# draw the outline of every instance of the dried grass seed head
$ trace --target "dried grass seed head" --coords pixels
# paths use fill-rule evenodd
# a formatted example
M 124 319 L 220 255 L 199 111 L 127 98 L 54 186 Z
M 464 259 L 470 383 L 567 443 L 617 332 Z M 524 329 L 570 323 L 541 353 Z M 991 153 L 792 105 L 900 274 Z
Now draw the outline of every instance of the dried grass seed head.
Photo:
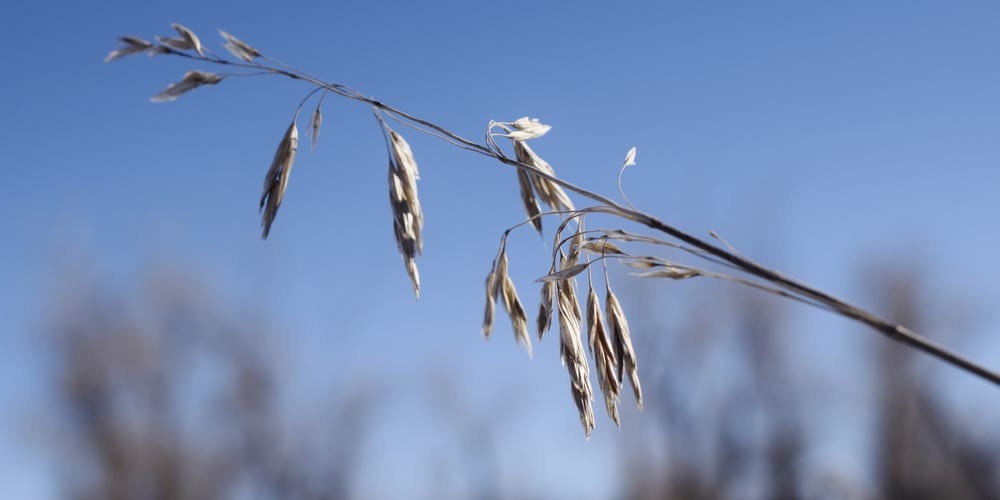
M 208 85 L 214 85 L 222 81 L 223 77 L 217 74 L 193 70 L 187 72 L 180 81 L 169 85 L 165 90 L 156 95 L 151 98 L 151 102 L 160 102 L 173 101 L 181 95 L 201 86 Z
M 580 244 L 580 249 L 591 253 L 603 255 L 626 255 L 624 251 L 616 245 L 603 238 L 598 239 L 590 239 Z
M 419 229 L 416 216 L 413 212 L 413 206 L 405 195 L 405 182 L 401 177 L 395 162 L 390 158 L 389 165 L 389 183 L 390 203 L 393 216 L 394 235 L 412 285 L 415 295 L 419 300 L 419 275 L 415 261 L 418 250 Z
M 287 129 L 280 142 L 265 178 L 263 191 L 260 201 L 260 209 L 263 213 L 261 224 L 263 228 L 262 235 L 263 240 L 267 238 L 272 224 L 284 197 L 295 158 L 298 144 L 297 113 Z
M 617 376 L 619 383 L 623 383 L 623 374 L 628 373 L 630 382 L 632 386 L 638 408 L 642 409 L 642 396 L 641 387 L 638 375 L 636 358 L 630 336 L 629 326 L 619 300 L 608 284 L 605 306 L 614 354 L 617 364 Z
M 234 56 L 244 61 L 251 62 L 254 58 L 259 57 L 261 53 L 248 44 L 238 39 L 234 36 L 220 29 L 219 33 L 225 41 L 223 47 Z
M 616 362 L 613 352 L 608 340 L 597 296 L 591 283 L 588 287 L 587 306 L 588 343 L 593 356 L 598 373 L 598 380 L 604 399 L 607 412 L 610 418 L 620 427 L 620 421 L 617 406 L 620 386 L 615 372 Z
M 543 283 L 541 287 L 539 311 L 537 318 L 537 331 L 538 339 L 541 340 L 545 332 L 550 329 L 553 312 L 553 302 L 555 298 L 557 286 L 557 282 L 549 280 Z
M 571 392 L 579 413 L 585 433 L 588 438 L 595 424 L 592 405 L 593 401 L 593 396 L 589 374 L 589 366 L 584 351 L 581 338 L 579 307 L 572 280 L 568 279 L 560 282 L 557 292 L 557 300 L 559 316 L 560 336 L 560 352 L 562 360 L 568 371 L 571 384 Z
M 531 180 L 529 174 L 523 170 L 519 169 L 517 171 L 521 199 L 525 209 L 528 218 L 533 226 L 540 235 L 542 234 L 542 226 L 541 209 L 535 195 Z
M 506 276 L 507 262 L 505 241 L 503 241 L 500 248 L 497 256 L 492 263 L 490 271 L 485 281 L 486 303 L 482 332 L 485 338 L 489 338 L 492 333 L 495 311 L 496 300 L 500 293 L 503 281 Z
M 155 47 L 151 42 L 132 36 L 119 37 L 119 42 L 123 44 L 123 47 L 114 50 L 109 53 L 104 60 L 105 64 L 126 56 L 141 52 L 145 52 Z
M 580 263 L 571 265 L 564 267 L 557 271 L 554 271 L 549 274 L 537 279 L 536 281 L 543 282 L 553 282 L 560 281 L 572 278 L 586 270 L 590 263 Z
M 495 283 L 496 279 L 495 269 L 491 269 L 490 273 L 488 274 L 485 282 L 486 298 L 486 302 L 482 327 L 482 333 L 484 337 L 488 339 L 492 334 L 495 313 L 496 303 L 494 291 L 496 286 Z
M 401 195 L 400 200 L 405 203 L 406 212 L 412 215 L 412 232 L 408 235 L 413 238 L 416 245 L 416 250 L 418 254 L 422 252 L 422 235 L 423 218 L 422 209 L 419 201 L 416 182 L 419 178 L 418 168 L 409 145 L 401 135 L 389 129 L 392 151 L 392 159 L 390 163 L 390 167 L 398 178 L 401 189 Z
M 321 109 L 322 103 L 320 102 L 315 109 L 310 121 L 311 141 L 311 149 L 315 150 L 320 132 L 323 118 Z
M 629 273 L 633 276 L 643 278 L 663 278 L 677 280 L 686 279 L 696 277 L 702 274 L 699 270 L 679 268 L 674 266 L 666 266 L 644 272 L 636 273 Z
M 185 42 L 189 45 L 189 48 L 184 50 L 193 50 L 201 56 L 204 56 L 202 45 L 198 37 L 191 30 L 184 26 L 177 23 L 174 23 L 170 26 L 177 31 Z
M 544 136 L 551 128 L 551 126 L 540 123 L 538 119 L 532 119 L 528 117 L 522 117 L 508 124 L 513 130 L 505 136 L 516 141 L 522 141 Z
M 628 151 L 626 155 L 622 168 L 630 166 L 636 165 L 636 160 L 635 162 L 636 154 L 636 147 L 632 146 Z
M 525 311 L 516 291 L 514 284 L 509 276 L 505 276 L 502 286 L 502 296 L 506 310 L 510 318 L 514 334 L 516 340 L 524 344 L 529 356 L 532 357 L 532 347 L 527 324 L 528 320 Z
M 530 174 L 528 175 L 539 198 L 554 211 L 570 211 L 575 209 L 573 203 L 563 189 L 553 182 L 538 175 Z M 532 166 L 541 172 L 553 177 L 556 175 L 551 165 L 539 156 L 523 141 L 514 141 L 515 156 L 518 162 Z

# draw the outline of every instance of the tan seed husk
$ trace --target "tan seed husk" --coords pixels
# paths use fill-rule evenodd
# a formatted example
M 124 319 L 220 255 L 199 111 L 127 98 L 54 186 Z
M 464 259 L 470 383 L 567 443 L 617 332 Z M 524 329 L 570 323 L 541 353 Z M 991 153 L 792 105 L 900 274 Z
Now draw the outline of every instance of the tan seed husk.
M 402 186 L 402 198 L 408 206 L 408 210 L 413 216 L 413 238 L 415 242 L 417 255 L 422 252 L 422 237 L 423 215 L 417 192 L 416 182 L 419 178 L 418 168 L 409 145 L 402 136 L 394 131 L 389 130 L 391 140 L 394 168 Z
M 610 286 L 608 284 L 605 306 L 614 352 L 614 356 L 617 361 L 617 376 L 619 383 L 623 383 L 623 376 L 627 372 L 632 386 L 638 408 L 642 410 L 642 396 L 641 387 L 637 371 L 636 359 L 630 336 L 629 327 L 620 303 Z
M 547 281 L 542 284 L 539 311 L 537 319 L 537 331 L 538 339 L 541 340 L 545 332 L 550 329 L 553 311 L 553 303 L 556 293 L 557 283 L 553 281 Z
M 298 113 L 292 121 L 282 138 L 276 151 L 270 167 L 265 178 L 263 192 L 260 201 L 260 209 L 263 213 L 261 224 L 263 228 L 262 236 L 263 240 L 268 237 L 271 226 L 284 197 L 297 150 L 298 134 L 296 123 Z
M 170 26 L 179 33 L 184 41 L 189 45 L 189 49 L 181 49 L 184 50 L 195 50 L 200 56 L 204 56 L 202 45 L 198 37 L 191 30 L 184 26 L 177 23 L 174 23 Z
M 176 50 L 185 51 L 193 49 L 193 45 L 188 41 L 182 38 L 174 38 L 170 37 L 156 36 L 157 40 L 166 46 Z
M 595 424 L 592 405 L 593 397 L 589 374 L 589 366 L 582 346 L 579 313 L 579 306 L 574 293 L 569 293 L 573 287 L 571 280 L 559 281 L 557 298 L 560 332 L 560 351 L 563 364 L 567 367 L 571 384 L 571 392 L 587 437 L 589 437 Z
M 103 62 L 108 63 L 126 56 L 137 53 L 144 52 L 151 49 L 153 45 L 152 43 L 137 37 L 131 36 L 125 36 L 118 39 L 124 46 L 109 53 Z
M 506 240 L 503 240 L 497 254 L 493 261 L 490 272 L 487 276 L 485 284 L 486 298 L 486 305 L 482 330 L 484 337 L 489 338 L 492 333 L 495 311 L 496 300 L 499 296 L 502 290 L 503 283 L 507 276 Z
M 509 276 L 505 276 L 502 288 L 502 297 L 508 314 L 511 320 L 512 326 L 516 340 L 524 344 L 529 356 L 532 357 L 532 347 L 527 325 L 527 317 L 522 304 L 517 293 L 513 282 Z
M 485 284 L 486 296 L 486 304 L 484 314 L 484 318 L 482 326 L 482 333 L 484 337 L 488 339 L 492 333 L 496 306 L 495 293 L 497 276 L 496 276 L 495 264 L 487 276 Z
M 589 240 L 583 243 L 580 248 L 583 250 L 596 254 L 607 255 L 625 255 L 625 252 L 615 244 L 610 242 L 605 239 L 601 239 L 597 240 Z
M 683 269 L 670 266 L 639 273 L 629 273 L 633 276 L 644 278 L 662 278 L 678 280 L 692 278 L 701 275 L 699 271 L 691 269 Z
M 597 296 L 591 283 L 588 287 L 587 307 L 588 343 L 596 364 L 599 384 L 602 392 L 609 417 L 620 427 L 620 422 L 617 404 L 619 397 L 619 383 L 615 373 L 616 361 L 607 337 Z
M 531 181 L 528 173 L 518 168 L 517 173 L 519 184 L 521 199 L 528 217 L 532 225 L 541 236 L 542 232 L 542 220 L 540 216 L 541 210 L 538 202 L 535 196 Z
M 573 210 L 574 206 L 569 198 L 559 185 L 537 175 L 528 175 L 539 198 L 554 211 Z M 555 176 L 554 168 L 540 157 L 523 141 L 514 141 L 514 148 L 516 157 L 519 162 L 533 166 L 540 171 L 551 176 Z
M 314 112 L 310 121 L 311 139 L 311 149 L 315 150 L 320 132 L 323 116 L 322 118 L 321 104 L 318 104 Z
M 259 57 L 261 53 L 248 44 L 238 39 L 234 36 L 220 29 L 219 33 L 226 41 L 223 47 L 234 56 L 242 60 L 249 62 L 253 61 L 254 58 Z
M 393 214 L 393 222 L 394 234 L 400 254 L 404 261 L 415 295 L 419 300 L 419 275 L 415 261 L 417 253 L 417 243 L 418 235 L 415 216 L 412 211 L 412 205 L 405 195 L 404 181 L 401 177 L 394 161 L 390 159 L 389 169 L 390 202 Z
M 183 94 L 201 86 L 208 85 L 214 85 L 222 81 L 223 77 L 215 74 L 196 70 L 192 70 L 187 72 L 180 81 L 169 85 L 165 90 L 156 95 L 151 98 L 151 102 L 159 102 L 172 101 Z
M 540 123 L 538 119 L 532 119 L 528 117 L 523 117 L 508 124 L 515 130 L 507 134 L 507 137 L 513 140 L 522 141 L 539 137 L 546 134 L 551 128 L 551 126 Z
M 535 281 L 544 282 L 559 281 L 571 278 L 583 272 L 591 264 L 588 262 L 586 263 L 578 263 L 561 269 L 539 278 Z

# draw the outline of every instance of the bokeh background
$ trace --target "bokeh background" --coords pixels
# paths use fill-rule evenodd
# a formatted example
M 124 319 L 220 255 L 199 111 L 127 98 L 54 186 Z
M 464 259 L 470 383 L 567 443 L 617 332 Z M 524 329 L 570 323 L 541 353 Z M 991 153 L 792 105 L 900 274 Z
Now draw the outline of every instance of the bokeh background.
M 554 128 L 532 145 L 567 180 L 606 194 L 614 194 L 616 170 L 629 147 L 638 148 L 638 165 L 626 172 L 624 186 L 635 205 L 697 235 L 716 230 L 749 256 L 914 328 L 992 368 L 1000 368 L 999 259 L 1000 5 L 988 2 L 379 2 L 18 3 L 0 8 L 0 54 L 6 68 L 0 98 L 6 227 L 0 245 L 0 346 L 0 495 L 4 498 L 1000 498 L 1000 390 L 839 318 L 718 282 L 637 282 L 616 268 L 611 275 L 632 324 L 647 404 L 640 413 L 624 395 L 621 431 L 600 412 L 594 436 L 584 440 L 554 337 L 535 345 L 534 360 L 515 344 L 502 316 L 490 342 L 481 338 L 482 285 L 503 229 L 523 219 L 513 171 L 412 132 L 406 134 L 421 166 L 420 190 L 426 217 L 422 299 L 415 302 L 393 240 L 386 193 L 384 145 L 368 108 L 329 98 L 317 151 L 302 147 L 270 239 L 260 241 L 256 203 L 271 156 L 307 86 L 275 77 L 231 79 L 160 105 L 147 99 L 196 65 L 177 58 L 134 56 L 106 65 L 102 61 L 120 35 L 171 35 L 170 22 L 184 23 L 220 52 L 215 30 L 222 28 L 289 64 L 348 85 L 466 136 L 481 137 L 488 121 L 536 116 Z M 527 229 L 511 237 L 511 271 L 531 311 L 550 244 Z

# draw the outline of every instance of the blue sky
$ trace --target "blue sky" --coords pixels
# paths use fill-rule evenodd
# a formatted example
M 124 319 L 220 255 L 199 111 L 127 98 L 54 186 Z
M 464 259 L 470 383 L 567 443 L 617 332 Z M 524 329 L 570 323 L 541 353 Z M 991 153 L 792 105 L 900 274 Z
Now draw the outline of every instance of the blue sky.
M 999 6 L 989 2 L 794 2 L 549 2 L 494 4 L 449 2 L 323 3 L 288 6 L 240 1 L 167 6 L 138 3 L 13 3 L 0 15 L 0 54 L 8 69 L 0 99 L 7 227 L 0 254 L 6 286 L 0 289 L 0 341 L 9 357 L 0 370 L 1 469 L 11 478 L 1 486 L 35 497 L 47 495 L 44 460 L 20 460 L 22 422 L 40 407 L 37 334 L 66 274 L 93 274 L 123 287 L 134 286 L 152 264 L 166 264 L 204 278 L 232 305 L 257 308 L 290 333 L 301 392 L 376 374 L 400 381 L 440 364 L 461 375 L 461 388 L 478 407 L 503 406 L 489 395 L 511 395 L 509 420 L 499 421 L 506 475 L 526 475 L 546 492 L 566 483 L 596 497 L 616 480 L 604 472 L 623 436 L 602 416 L 589 444 L 582 439 L 553 337 L 538 345 L 532 362 L 514 345 L 504 322 L 488 344 L 479 335 L 483 281 L 502 229 L 522 219 L 514 176 L 508 169 L 410 132 L 408 138 L 419 162 L 426 223 L 422 299 L 415 303 L 392 238 L 382 139 L 368 109 L 356 103 L 328 98 L 319 148 L 302 148 L 270 240 L 260 242 L 256 207 L 262 176 L 306 86 L 276 78 L 232 79 L 161 105 L 147 99 L 195 65 L 178 59 L 135 56 L 107 65 L 101 61 L 120 35 L 168 35 L 172 21 L 187 25 L 218 51 L 215 31 L 220 27 L 290 64 L 364 92 L 471 138 L 480 138 L 488 121 L 531 115 L 554 127 L 532 146 L 567 179 L 600 192 L 614 193 L 616 169 L 630 146 L 638 148 L 638 165 L 627 173 L 624 184 L 634 204 L 698 235 L 714 228 L 746 252 L 851 300 L 867 299 L 856 269 L 873 256 L 922 264 L 935 288 L 989 307 L 1000 299 L 997 222 L 1000 151 Z M 800 340 L 804 353 L 832 352 L 815 360 L 820 370 L 837 373 L 843 321 L 804 311 L 800 321 L 818 327 Z M 527 231 L 513 239 L 512 271 L 532 309 L 536 292 L 530 280 L 543 272 L 545 247 Z M 989 314 L 957 347 L 995 346 L 996 316 Z M 522 458 L 556 466 L 521 471 Z M 387 422 L 385 436 L 407 436 L 403 427 Z M 1000 356 L 979 351 L 979 359 L 1000 367 Z M 971 394 L 996 395 L 965 379 Z M 347 351 L 334 365 L 328 353 Z

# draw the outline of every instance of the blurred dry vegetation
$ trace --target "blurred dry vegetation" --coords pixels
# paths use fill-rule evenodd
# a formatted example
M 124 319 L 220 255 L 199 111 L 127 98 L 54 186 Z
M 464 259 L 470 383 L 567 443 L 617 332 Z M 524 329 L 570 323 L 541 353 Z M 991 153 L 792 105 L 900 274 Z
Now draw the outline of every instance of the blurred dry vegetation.
M 621 462 L 617 499 L 809 498 L 1000 499 L 1000 434 L 993 432 L 989 441 L 963 426 L 930 381 L 946 367 L 925 363 L 914 351 L 881 339 L 867 340 L 852 369 L 871 371 L 863 381 L 845 376 L 845 380 L 866 385 L 871 395 L 848 402 L 865 408 L 856 419 L 823 419 L 821 414 L 831 403 L 809 368 L 816 360 L 802 362 L 787 346 L 791 337 L 810 333 L 791 329 L 787 304 L 768 296 L 713 285 L 713 298 L 667 319 L 648 312 L 661 310 L 633 300 L 637 333 L 655 328 L 664 335 L 637 335 L 637 349 L 644 355 L 643 376 L 649 385 L 647 405 L 637 424 L 619 432 L 620 452 L 606 459 Z M 281 332 L 267 331 L 263 319 L 233 312 L 209 292 L 185 280 L 159 276 L 130 297 L 97 287 L 88 287 L 60 302 L 49 320 L 53 393 L 58 423 L 54 451 L 62 493 L 69 499 L 194 499 L 229 498 L 336 499 L 358 497 L 359 463 L 369 423 L 394 393 L 361 389 L 316 395 L 307 411 L 327 427 L 317 436 L 288 407 L 290 382 L 281 378 Z M 464 477 L 468 487 L 462 498 L 527 498 L 533 490 L 532 484 L 502 484 L 493 462 L 499 444 L 488 418 L 446 386 L 451 377 L 426 377 L 430 396 L 462 451 L 462 466 L 441 473 Z M 936 299 L 909 271 L 880 272 L 866 285 L 889 317 L 917 329 L 925 324 L 926 303 Z M 846 428 L 858 430 L 867 438 L 846 453 L 861 466 L 846 471 L 830 465 L 815 466 L 815 447 L 825 434 Z M 430 496 L 451 496 L 443 490 Z

